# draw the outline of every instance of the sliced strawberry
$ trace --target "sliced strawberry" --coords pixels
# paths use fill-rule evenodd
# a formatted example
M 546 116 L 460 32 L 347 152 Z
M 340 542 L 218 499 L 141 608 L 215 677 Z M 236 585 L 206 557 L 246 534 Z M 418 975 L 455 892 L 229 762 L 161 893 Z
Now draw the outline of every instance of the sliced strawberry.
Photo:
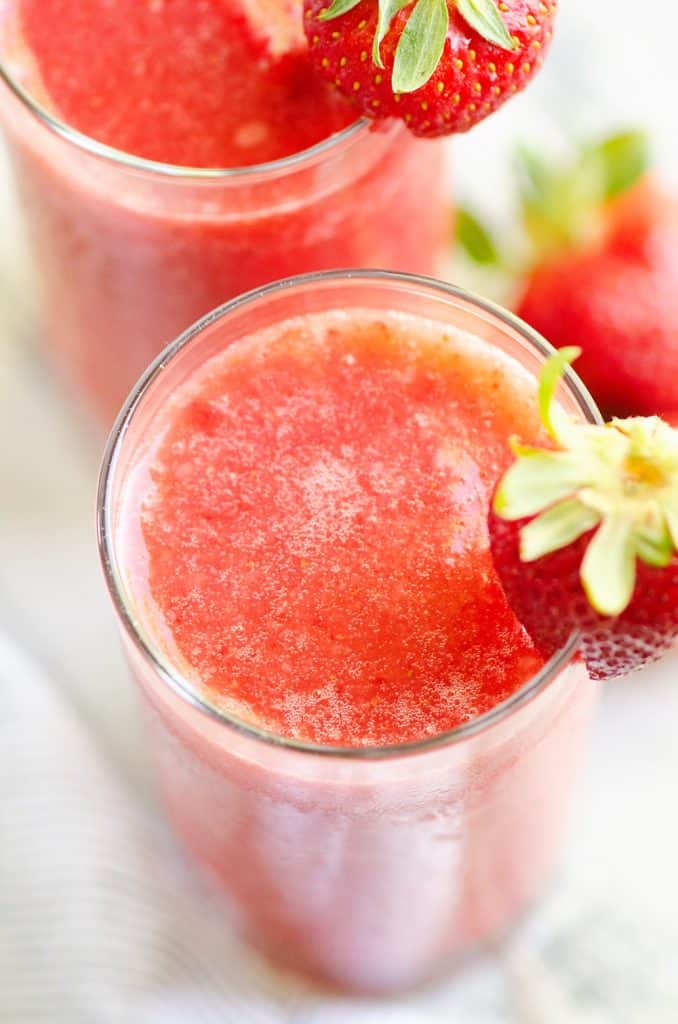
M 491 546 L 497 570 L 511 605 L 539 649 L 547 657 L 563 646 L 573 631 L 580 631 L 582 652 L 592 678 L 605 679 L 626 674 L 661 656 L 678 638 L 678 432 L 657 417 L 615 420 L 603 427 L 572 422 L 555 403 L 555 392 L 564 369 L 578 354 L 578 349 L 566 348 L 548 362 L 539 388 L 543 420 L 554 444 L 552 449 L 514 446 L 517 459 L 498 486 L 490 519 Z
M 541 66 L 552 36 L 557 0 L 412 0 L 336 0 L 328 6 L 327 0 L 305 0 L 305 27 L 314 63 L 322 75 L 331 81 L 369 118 L 400 117 L 416 135 L 431 137 L 467 131 L 527 85 Z

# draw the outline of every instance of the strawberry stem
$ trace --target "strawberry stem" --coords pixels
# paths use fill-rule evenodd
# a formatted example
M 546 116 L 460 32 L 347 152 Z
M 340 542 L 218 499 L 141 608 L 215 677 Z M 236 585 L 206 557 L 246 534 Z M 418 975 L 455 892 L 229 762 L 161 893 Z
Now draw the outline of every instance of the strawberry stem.
M 559 429 L 557 423 L 560 411 L 555 399 L 558 388 L 564 373 L 567 369 L 581 354 L 582 350 L 576 346 L 562 348 L 548 360 L 540 376 L 538 393 L 539 407 L 542 421 L 550 436 L 555 440 L 559 440 Z

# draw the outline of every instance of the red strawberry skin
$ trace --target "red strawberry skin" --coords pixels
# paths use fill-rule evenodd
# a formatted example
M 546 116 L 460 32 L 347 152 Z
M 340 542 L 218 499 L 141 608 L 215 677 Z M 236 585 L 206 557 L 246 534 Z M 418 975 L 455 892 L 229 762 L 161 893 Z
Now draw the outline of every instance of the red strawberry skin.
M 404 119 L 411 131 L 418 136 L 431 137 L 466 131 L 492 113 L 514 94 L 523 89 L 539 70 L 550 44 L 558 0 L 506 0 L 498 5 L 504 23 L 518 44 L 515 51 L 505 50 L 485 40 L 464 21 L 453 4 L 449 4 L 450 24 L 441 61 L 431 79 L 422 87 L 411 93 L 394 96 L 390 85 L 395 51 L 404 26 L 415 5 L 414 1 L 397 14 L 380 48 L 384 69 L 378 69 L 371 58 L 378 13 L 377 0 L 364 0 L 346 14 L 329 21 L 320 21 L 319 16 L 329 5 L 329 0 L 305 0 L 305 27 L 313 62 L 323 76 L 333 82 L 367 116 L 374 118 L 398 117 Z
M 580 583 L 579 570 L 591 534 L 586 535 L 573 544 L 532 563 L 521 562 L 519 554 L 519 534 L 526 521 L 506 522 L 491 512 L 489 522 L 492 553 L 497 571 L 510 604 L 540 652 L 548 658 L 564 645 L 574 630 L 579 629 L 582 634 L 581 651 L 592 679 L 605 680 L 628 674 L 659 658 L 671 648 L 678 637 L 678 555 L 666 569 L 656 569 L 639 562 L 637 586 L 631 603 L 623 614 L 613 619 L 603 618 L 593 610 Z
M 611 204 L 603 234 L 595 244 L 561 254 L 558 259 L 538 267 L 530 278 L 516 312 L 557 347 L 574 344 L 583 350 L 576 367 L 606 417 L 659 414 L 663 410 L 678 409 L 678 201 L 664 195 L 654 183 L 645 181 Z

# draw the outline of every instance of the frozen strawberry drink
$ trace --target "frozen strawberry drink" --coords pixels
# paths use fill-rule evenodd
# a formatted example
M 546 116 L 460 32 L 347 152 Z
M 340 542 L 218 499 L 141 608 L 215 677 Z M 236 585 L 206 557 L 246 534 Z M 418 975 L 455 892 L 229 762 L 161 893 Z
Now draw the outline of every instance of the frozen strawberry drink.
M 511 458 L 506 440 L 514 433 L 534 442 L 541 436 L 535 383 L 547 346 L 507 315 L 430 280 L 366 272 L 299 278 L 234 301 L 191 329 L 151 367 L 124 409 L 107 452 L 100 490 L 100 545 L 108 584 L 119 615 L 127 652 L 146 699 L 154 754 L 169 815 L 189 851 L 219 879 L 242 934 L 277 961 L 338 987 L 382 993 L 415 983 L 445 968 L 458 954 L 501 933 L 537 894 L 558 849 L 595 694 L 570 641 L 545 665 L 505 600 L 489 554 L 487 519 L 491 491 Z M 571 382 L 561 385 L 560 402 L 575 415 L 593 416 L 585 394 Z
M 47 335 L 59 370 L 77 386 L 85 403 L 110 422 L 131 384 L 161 347 L 208 309 L 248 289 L 297 272 L 344 266 L 382 267 L 431 272 L 446 228 L 440 185 L 441 152 L 437 143 L 417 143 L 401 124 L 375 129 L 355 120 L 353 107 L 311 69 L 299 2 L 275 0 L 115 0 L 0 0 L 0 118 L 7 138 L 39 274 Z

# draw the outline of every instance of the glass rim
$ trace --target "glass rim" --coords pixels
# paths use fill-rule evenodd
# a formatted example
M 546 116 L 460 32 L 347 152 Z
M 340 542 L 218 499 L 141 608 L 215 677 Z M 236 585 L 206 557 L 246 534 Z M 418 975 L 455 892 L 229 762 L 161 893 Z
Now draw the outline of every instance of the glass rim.
M 146 393 L 163 371 L 188 344 L 210 326 L 253 302 L 298 288 L 334 282 L 360 281 L 411 286 L 464 301 L 476 310 L 490 315 L 520 335 L 540 355 L 547 357 L 556 350 L 531 327 L 498 305 L 450 284 L 427 277 L 391 271 L 371 270 L 332 270 L 295 276 L 252 290 L 222 305 L 193 324 L 156 357 L 131 391 L 112 429 L 104 452 L 98 485 L 96 515 L 98 551 L 108 590 L 126 634 L 143 659 L 173 693 L 214 721 L 263 744 L 302 753 L 360 761 L 378 760 L 408 756 L 451 746 L 487 730 L 524 706 L 547 687 L 572 660 L 579 645 L 579 632 L 573 632 L 563 647 L 512 695 L 483 714 L 450 730 L 426 738 L 381 746 L 355 747 L 318 744 L 283 736 L 240 718 L 214 705 L 196 689 L 146 635 L 126 596 L 124 584 L 117 567 L 111 519 L 111 489 L 123 443 L 132 420 Z M 587 421 L 602 424 L 602 417 L 588 390 L 574 371 L 568 367 L 563 380 Z
M 77 148 L 103 160 L 131 170 L 140 171 L 174 180 L 233 181 L 239 179 L 264 178 L 293 171 L 308 164 L 313 164 L 325 155 L 344 145 L 369 133 L 372 123 L 368 118 L 359 118 L 340 131 L 328 136 L 312 146 L 273 161 L 230 168 L 196 167 L 151 160 L 105 144 L 80 131 L 53 113 L 23 86 L 0 57 L 0 79 L 29 113 L 51 132 Z

